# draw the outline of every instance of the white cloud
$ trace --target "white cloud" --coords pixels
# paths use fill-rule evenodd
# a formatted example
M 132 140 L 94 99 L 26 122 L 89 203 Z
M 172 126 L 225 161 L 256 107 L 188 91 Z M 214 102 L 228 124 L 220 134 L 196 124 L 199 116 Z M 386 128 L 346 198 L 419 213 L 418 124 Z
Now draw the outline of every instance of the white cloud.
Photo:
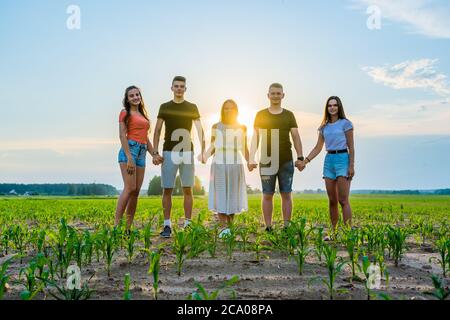
M 391 66 L 371 67 L 364 67 L 362 68 L 374 81 L 396 89 L 416 88 L 429 89 L 442 96 L 446 96 L 450 94 L 450 88 L 447 81 L 447 76 L 439 72 L 435 69 L 436 59 L 419 59 L 421 60 L 407 61 Z
M 450 6 L 446 3 L 436 1 L 424 0 L 352 0 L 356 8 L 367 7 L 371 5 L 375 5 L 379 7 L 381 11 L 381 18 L 400 23 L 405 26 L 410 33 L 419 34 L 433 38 L 442 38 L 446 39 L 450 38 Z

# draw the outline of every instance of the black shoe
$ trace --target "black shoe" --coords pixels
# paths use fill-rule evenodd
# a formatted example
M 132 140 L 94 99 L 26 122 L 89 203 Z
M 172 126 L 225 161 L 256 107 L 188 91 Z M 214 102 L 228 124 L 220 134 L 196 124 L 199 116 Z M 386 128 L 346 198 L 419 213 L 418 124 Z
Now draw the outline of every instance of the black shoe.
M 270 233 L 274 230 L 273 229 L 271 226 L 267 226 L 269 227 L 266 227 L 265 231 L 269 233 Z
M 160 234 L 161 237 L 166 238 L 170 238 L 171 234 L 172 230 L 171 232 L 171 227 L 169 226 L 165 226 L 163 231 Z

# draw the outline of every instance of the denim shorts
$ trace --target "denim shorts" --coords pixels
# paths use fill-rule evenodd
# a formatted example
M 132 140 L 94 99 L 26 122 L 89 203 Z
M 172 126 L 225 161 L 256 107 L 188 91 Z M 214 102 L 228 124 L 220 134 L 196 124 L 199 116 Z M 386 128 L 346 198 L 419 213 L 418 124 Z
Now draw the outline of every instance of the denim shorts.
M 262 188 L 264 194 L 275 194 L 276 180 L 278 180 L 279 189 L 281 193 L 288 193 L 292 192 L 292 188 L 294 171 L 294 165 L 293 161 L 288 161 L 281 165 L 276 175 L 261 175 Z M 260 172 L 261 174 L 261 167 Z
M 325 158 L 324 166 L 323 171 L 323 179 L 327 178 L 333 180 L 337 180 L 338 177 L 348 177 L 349 163 L 349 153 L 339 153 L 337 154 L 327 154 Z
M 136 166 L 144 168 L 146 165 L 146 158 L 147 146 L 148 145 L 139 143 L 133 140 L 128 140 L 129 149 Z M 128 161 L 127 157 L 123 148 L 121 148 L 118 155 L 118 162 L 121 163 L 127 163 Z
M 178 170 L 180 177 L 182 187 L 194 187 L 194 154 L 192 151 L 186 152 L 181 152 L 163 151 L 163 155 L 164 161 L 161 168 L 161 187 L 164 189 L 173 189 L 175 185 L 175 181 Z

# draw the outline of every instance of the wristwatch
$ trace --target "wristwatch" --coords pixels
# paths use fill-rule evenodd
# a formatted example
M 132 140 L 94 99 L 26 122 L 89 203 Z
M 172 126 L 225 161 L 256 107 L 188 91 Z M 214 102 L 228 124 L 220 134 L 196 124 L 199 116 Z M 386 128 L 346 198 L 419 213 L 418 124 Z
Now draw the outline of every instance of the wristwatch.
M 305 159 L 304 156 L 301 156 L 297 158 L 297 160 L 302 161 L 306 160 Z
M 157 151 L 153 151 L 152 154 L 152 156 L 158 155 L 160 153 Z

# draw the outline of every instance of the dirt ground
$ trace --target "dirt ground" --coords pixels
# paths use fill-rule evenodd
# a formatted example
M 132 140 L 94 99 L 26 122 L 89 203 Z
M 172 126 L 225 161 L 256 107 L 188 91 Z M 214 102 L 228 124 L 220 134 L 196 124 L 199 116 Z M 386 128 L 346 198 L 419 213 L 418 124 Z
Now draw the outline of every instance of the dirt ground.
M 223 248 L 219 248 L 218 258 L 211 258 L 206 252 L 197 258 L 186 260 L 180 277 L 176 273 L 175 256 L 167 252 L 162 255 L 158 299 L 177 300 L 186 298 L 196 289 L 195 282 L 201 283 L 209 292 L 219 288 L 222 283 L 236 274 L 241 279 L 233 287 L 239 299 L 328 299 L 328 289 L 318 278 L 327 278 L 326 267 L 312 252 L 309 256 L 302 275 L 298 274 L 296 262 L 280 252 L 266 252 L 270 259 L 262 258 L 260 262 L 255 261 L 254 253 L 236 251 L 231 261 L 226 258 Z M 130 265 L 127 261 L 125 251 L 121 251 L 114 259 L 111 278 L 108 278 L 102 260 L 82 269 L 82 280 L 86 281 L 94 274 L 88 285 L 95 292 L 91 299 L 122 299 L 124 290 L 124 275 L 129 272 L 132 280 L 131 291 L 133 300 L 153 299 L 151 277 L 148 273 L 148 260 L 138 252 Z M 374 293 L 386 293 L 394 299 L 433 299 L 423 293 L 432 289 L 431 274 L 440 274 L 440 268 L 435 262 L 429 263 L 429 257 L 438 257 L 437 253 L 431 253 L 429 248 L 422 248 L 410 242 L 408 250 L 397 268 L 391 260 L 386 262 L 389 273 L 389 286 L 383 279 L 381 288 Z M 351 300 L 368 298 L 362 282 L 350 282 L 351 269 L 347 266 L 335 282 L 337 291 L 335 299 Z M 24 285 L 15 284 L 20 268 L 18 261 L 10 265 L 9 271 L 13 275 L 8 283 L 10 287 L 4 299 L 20 299 L 19 295 Z M 40 293 L 35 299 L 54 299 Z M 218 296 L 222 299 L 229 299 L 230 295 L 224 293 Z M 338 254 L 345 257 L 347 253 L 343 251 Z M 26 264 L 28 259 L 24 259 L 22 266 Z

